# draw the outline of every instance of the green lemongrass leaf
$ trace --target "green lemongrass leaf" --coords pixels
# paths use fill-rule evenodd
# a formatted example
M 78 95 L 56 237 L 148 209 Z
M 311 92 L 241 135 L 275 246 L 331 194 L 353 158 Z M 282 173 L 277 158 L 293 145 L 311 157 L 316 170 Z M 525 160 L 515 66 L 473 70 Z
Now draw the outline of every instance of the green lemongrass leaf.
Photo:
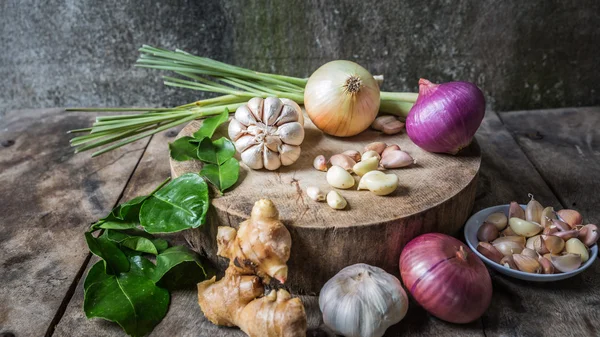
M 104 263 L 105 271 L 108 274 L 115 275 L 129 271 L 130 267 L 129 262 L 126 256 L 115 243 L 109 240 L 105 237 L 101 237 L 95 238 L 90 232 L 86 232 L 85 237 L 89 250 L 95 255 L 102 259 Z
M 207 213 L 209 204 L 208 187 L 205 181 L 197 174 L 193 173 L 189 173 L 179 177 L 147 199 L 142 205 L 140 213 L 140 223 L 148 233 L 164 233 L 175 232 L 191 228 L 196 228 L 205 223 Z
M 94 265 L 88 274 L 84 283 L 84 310 L 87 318 L 101 318 L 118 323 L 129 336 L 144 336 L 151 332 L 156 325 L 164 318 L 168 309 L 170 298 L 169 292 L 165 289 L 158 287 L 149 277 L 154 269 L 152 263 L 143 257 L 131 257 L 131 271 L 115 275 L 100 274 L 101 266 Z
M 220 114 L 209 118 L 207 118 L 203 121 L 201 127 L 193 135 L 194 138 L 200 140 L 200 141 L 206 137 L 211 138 L 218 127 L 227 121 L 229 117 L 229 109 L 225 108 Z
M 198 144 L 193 143 L 189 142 L 195 139 L 191 137 L 187 136 L 186 137 L 182 137 L 169 144 L 170 156 L 173 159 L 177 161 L 185 161 L 190 160 L 197 159 L 197 152 Z
M 150 239 L 146 237 L 138 235 L 131 235 L 125 232 L 113 230 L 106 230 L 103 235 L 108 239 L 125 247 L 135 251 L 149 254 L 158 255 L 158 249 Z
M 225 162 L 231 158 L 235 155 L 235 147 L 229 139 L 223 137 L 213 142 L 208 138 L 204 138 L 198 147 L 197 156 L 200 160 L 207 163 L 211 163 L 220 165 Z
M 239 177 L 239 162 L 235 158 L 231 158 L 226 161 L 220 165 L 214 164 L 205 164 L 202 169 L 200 173 L 203 176 L 213 185 L 220 191 L 222 192 L 234 185 L 237 181 Z
M 178 289 L 196 285 L 199 282 L 207 278 L 207 274 L 197 254 L 183 246 L 176 246 L 168 249 L 157 256 L 156 261 L 153 278 L 154 282 L 168 289 Z

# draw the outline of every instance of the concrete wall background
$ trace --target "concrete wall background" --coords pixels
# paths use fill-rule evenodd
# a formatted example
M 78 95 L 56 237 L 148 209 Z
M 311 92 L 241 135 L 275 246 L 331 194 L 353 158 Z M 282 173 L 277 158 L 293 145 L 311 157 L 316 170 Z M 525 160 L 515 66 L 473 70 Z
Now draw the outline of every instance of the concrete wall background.
M 600 104 L 600 0 L 473 0 L 416 0 L 340 1 L 296 0 L 282 1 L 260 0 L 185 1 L 83 0 L 0 0 L 0 116 L 9 109 L 62 106 L 169 106 L 181 104 L 200 98 L 200 92 L 163 87 L 158 71 L 132 68 L 140 45 L 147 44 L 168 48 L 176 48 L 254 69 L 298 76 L 308 76 L 320 65 L 332 59 L 348 59 L 358 62 L 375 73 L 385 73 L 384 90 L 416 91 L 419 76 L 435 81 L 468 80 L 476 83 L 485 91 L 489 107 L 497 111 Z

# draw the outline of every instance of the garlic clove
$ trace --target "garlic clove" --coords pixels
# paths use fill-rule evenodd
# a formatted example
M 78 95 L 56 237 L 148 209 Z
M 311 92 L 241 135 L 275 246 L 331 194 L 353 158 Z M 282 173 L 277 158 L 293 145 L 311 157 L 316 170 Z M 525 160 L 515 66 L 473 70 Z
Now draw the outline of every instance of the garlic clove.
M 540 224 L 545 228 L 546 228 L 552 225 L 552 220 L 557 219 L 556 215 L 554 211 L 553 207 L 546 207 L 542 212 L 541 216 L 541 220 Z
M 554 234 L 558 232 L 558 228 L 556 226 L 552 225 L 544 227 L 542 234 L 546 235 L 550 235 Z
M 291 145 L 300 145 L 303 140 L 305 135 L 303 126 L 297 122 L 291 122 L 282 125 L 278 128 L 276 133 L 281 139 L 285 143 Z
M 538 254 L 536 251 L 528 248 L 524 248 L 521 253 L 521 255 L 532 257 L 537 259 L 539 255 Z
M 502 230 L 506 228 L 508 221 L 508 219 L 504 213 L 498 212 L 497 213 L 493 213 L 488 216 L 485 221 L 486 222 L 494 224 L 496 226 L 498 230 Z
M 351 172 L 353 167 L 356 163 L 353 159 L 343 154 L 336 154 L 331 157 L 329 161 L 332 165 L 339 166 L 343 168 L 347 171 Z
M 344 168 L 333 165 L 327 172 L 326 179 L 329 184 L 333 187 L 342 189 L 346 189 L 350 188 L 354 186 L 355 180 Z
M 535 235 L 535 236 L 528 238 L 527 238 L 526 242 L 525 247 L 530 249 L 535 250 L 537 242 L 541 236 L 542 235 Z
M 396 134 L 400 132 L 404 129 L 405 125 L 405 123 L 399 121 L 399 119 L 383 125 L 383 127 L 382 132 L 385 134 L 392 135 Z
M 552 254 L 559 254 L 565 247 L 565 242 L 562 238 L 555 236 L 553 236 L 541 235 L 541 241 L 545 246 L 548 252 Z
M 526 240 L 524 237 L 516 235 L 512 235 L 514 236 L 505 236 L 497 238 L 498 239 L 493 240 L 493 243 L 497 243 L 509 241 L 515 242 L 520 244 L 521 245 L 525 246 L 526 244 Z
M 542 205 L 536 200 L 534 198 L 532 194 L 529 194 L 529 195 L 531 199 L 528 203 L 525 212 L 525 220 L 532 222 L 534 222 L 541 223 L 542 215 L 542 213 L 544 209 Z
M 506 227 L 500 234 L 502 235 L 500 236 L 517 236 L 517 235 L 510 227 Z
M 375 157 L 376 158 L 379 160 L 381 159 L 381 157 L 376 151 L 370 150 L 365 152 L 364 152 L 361 157 L 361 161 L 363 161 L 367 159 Z
M 386 169 L 402 168 L 411 165 L 417 162 L 407 153 L 403 151 L 397 150 L 399 151 L 393 151 L 387 152 L 385 156 L 383 156 L 380 162 L 380 166 Z
M 495 225 L 491 223 L 484 222 L 479 228 L 477 232 L 477 237 L 479 241 L 488 242 L 492 241 L 498 238 L 499 232 Z
M 393 144 L 388 146 L 387 146 L 381 154 L 381 157 L 383 157 L 387 154 L 386 153 L 394 151 L 400 151 L 401 149 L 397 144 Z
M 304 126 L 304 118 L 302 110 L 298 104 L 292 100 L 285 98 L 280 98 L 281 102 L 283 103 L 283 107 L 280 115 L 278 119 L 274 125 L 279 126 L 285 123 L 292 122 L 297 122 Z
M 398 177 L 394 174 L 385 174 L 381 175 L 372 175 L 363 177 L 361 180 L 364 180 L 364 183 L 370 191 L 377 195 L 381 196 L 388 195 L 394 192 L 398 185 Z
M 396 117 L 394 116 L 388 115 L 384 115 L 376 118 L 371 125 L 371 128 L 376 129 L 374 130 L 382 131 L 385 125 L 392 122 L 397 121 Z
M 515 217 L 509 219 L 509 225 L 514 232 L 519 235 L 527 237 L 530 237 L 535 235 L 542 231 L 542 228 L 538 223 L 528 221 Z
M 386 149 L 387 145 L 386 143 L 382 142 L 374 142 L 369 144 L 364 148 L 365 153 L 366 152 L 370 151 L 374 151 L 379 155 L 381 155 L 384 150 Z
M 327 162 L 324 156 L 323 155 L 319 155 L 313 159 L 313 167 L 318 170 L 321 171 L 327 171 Z
M 508 218 L 514 218 L 525 219 L 525 212 L 517 202 L 514 201 L 510 203 L 510 205 L 508 214 Z
M 558 219 L 554 219 L 552 220 L 551 220 L 553 225 L 559 230 L 557 231 L 567 231 L 571 230 L 571 229 L 570 225 L 563 221 Z
M 553 265 L 551 262 L 551 261 L 544 257 L 539 257 L 538 260 L 542 268 L 542 273 L 545 274 L 554 274 L 555 270 Z
M 360 152 L 353 150 L 348 150 L 340 153 L 349 157 L 355 161 L 355 163 L 358 162 L 360 162 L 361 158 L 361 156 Z
M 578 254 L 567 253 L 569 254 L 561 255 L 557 256 L 553 255 L 550 256 L 550 260 L 555 268 L 557 270 L 561 272 L 569 272 L 573 271 L 577 269 L 581 266 L 582 260 L 581 256 Z
M 228 126 L 228 135 L 231 140 L 231 141 L 236 142 L 238 138 L 246 134 L 247 127 L 243 125 L 237 120 L 234 117 L 230 122 Z
M 589 258 L 589 253 L 587 248 L 579 239 L 575 238 L 572 238 L 567 241 L 565 245 L 565 249 L 567 253 L 576 254 L 580 255 L 581 256 L 581 260 L 584 264 Z
M 250 110 L 247 105 L 243 105 L 245 106 L 240 106 L 236 111 L 234 115 L 235 119 L 243 125 L 247 127 L 248 126 L 257 124 L 257 119 Z
M 510 241 L 505 241 L 497 242 L 493 241 L 492 245 L 505 256 L 508 256 L 514 254 L 518 254 L 522 252 L 522 251 L 525 247 L 521 244 L 516 242 Z
M 513 258 L 513 257 L 512 253 L 511 255 L 504 256 L 500 262 L 501 265 L 507 268 L 515 270 L 518 270 Z
M 306 188 L 306 193 L 309 198 L 315 201 L 324 201 L 326 200 L 326 196 L 318 187 L 314 186 L 310 186 Z
M 282 143 L 281 139 L 279 137 L 275 136 L 266 136 L 264 140 L 264 143 L 266 147 L 270 150 L 274 152 L 279 152 L 279 148 L 281 147 Z
M 386 174 L 380 171 L 375 170 L 373 171 L 368 172 L 364 175 L 363 175 L 359 182 L 357 190 L 368 190 L 367 182 L 370 177 L 381 176 L 379 177 L 384 177 L 385 175 Z
M 580 232 L 576 230 L 569 230 L 567 231 L 558 231 L 551 234 L 553 236 L 559 237 L 560 238 L 565 241 L 570 239 L 573 238 L 578 238 L 580 234 Z
M 583 226 L 579 232 L 579 238 L 586 246 L 590 247 L 595 244 L 598 240 L 599 236 L 599 232 L 598 228 L 599 227 L 594 224 L 588 224 L 584 226 Z
M 300 156 L 301 152 L 301 150 L 300 146 L 296 146 L 285 144 L 283 144 L 279 149 L 281 164 L 285 166 L 288 166 L 292 164 L 297 161 Z
M 279 157 L 275 152 L 270 150 L 266 147 L 263 151 L 263 154 L 264 168 L 268 170 L 275 170 L 281 166 L 281 161 Z
M 479 242 L 477 248 L 476 248 L 478 252 L 479 252 L 487 258 L 497 263 L 501 263 L 500 262 L 504 256 L 504 255 L 497 250 L 494 246 L 487 242 Z
M 262 119 L 263 123 L 269 126 L 275 125 L 275 123 L 279 117 L 283 107 L 283 105 L 280 99 L 276 97 L 266 97 L 263 102 L 263 112 Z
M 239 153 L 243 153 L 247 149 L 258 144 L 254 136 L 250 135 L 245 135 L 247 136 L 243 136 L 237 140 L 234 144 L 236 149 Z
M 542 239 L 541 235 L 537 235 L 533 237 L 532 238 L 531 243 L 533 247 L 534 248 L 529 248 L 534 250 L 538 253 L 542 255 L 545 254 L 550 253 L 548 249 L 545 244 L 544 240 Z
M 328 193 L 326 197 L 327 203 L 331 208 L 341 210 L 339 209 L 343 209 L 347 206 L 347 202 L 340 193 L 334 190 L 333 190 Z
M 515 264 L 520 271 L 539 274 L 542 270 L 541 266 L 536 258 L 531 257 L 520 254 L 514 254 L 513 259 Z
M 577 226 L 582 224 L 583 220 L 581 215 L 578 211 L 570 209 L 563 209 L 559 211 L 558 210 L 557 214 L 560 219 L 568 224 L 573 230 Z
M 376 157 L 371 157 L 367 159 L 364 159 L 360 162 L 356 163 L 352 168 L 352 171 L 361 177 L 365 175 L 366 173 L 377 170 L 377 169 L 379 165 L 379 159 Z
M 254 118 L 255 121 L 262 121 L 264 99 L 260 97 L 255 97 L 251 99 L 250 99 L 247 104 L 248 109 Z M 236 114 L 236 118 L 237 120 L 237 116 Z
M 262 154 L 263 146 L 259 145 L 254 145 L 245 149 L 240 155 L 242 160 L 249 168 L 257 170 L 263 168 L 263 159 Z

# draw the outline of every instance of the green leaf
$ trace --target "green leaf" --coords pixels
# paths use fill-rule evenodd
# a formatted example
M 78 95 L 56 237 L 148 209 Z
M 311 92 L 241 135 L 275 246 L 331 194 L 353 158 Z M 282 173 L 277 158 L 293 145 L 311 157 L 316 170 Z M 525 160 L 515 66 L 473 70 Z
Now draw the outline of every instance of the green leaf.
M 198 131 L 196 131 L 192 136 L 197 140 L 193 142 L 197 142 L 205 138 L 211 138 L 218 127 L 222 124 L 228 120 L 229 115 L 229 111 L 226 107 L 221 114 L 205 119 L 202 124 Z
M 111 275 L 106 274 L 104 265 L 103 261 L 99 261 L 93 265 L 88 272 L 88 274 L 84 282 L 84 290 L 87 290 L 91 285 L 95 283 L 104 281 L 106 279 L 111 277 Z
M 223 137 L 213 142 L 208 138 L 203 139 L 198 148 L 197 157 L 204 162 L 216 164 L 220 165 L 228 160 L 234 156 L 236 151 L 233 143 L 228 139 Z
M 147 238 L 142 236 L 132 235 L 122 232 L 113 230 L 106 230 L 104 234 L 108 239 L 132 250 L 140 252 L 145 253 L 156 255 L 158 254 L 158 249 L 151 240 Z
M 139 222 L 139 212 L 142 204 L 149 196 L 138 196 L 116 207 L 112 212 L 118 219 L 131 222 Z M 119 213 L 115 213 L 116 210 Z
M 148 268 L 153 264 L 143 257 L 133 257 L 131 263 L 131 271 L 114 275 L 102 275 L 98 270 L 97 264 L 92 267 L 84 283 L 84 310 L 87 318 L 101 318 L 115 322 L 121 326 L 129 336 L 143 336 L 151 332 L 156 325 L 164 318 L 168 309 L 170 296 L 167 290 L 159 287 L 146 275 L 150 274 Z
M 202 169 L 200 173 L 203 176 L 212 184 L 218 189 L 222 192 L 234 185 L 237 181 L 239 177 L 239 162 L 234 158 L 230 158 L 221 165 L 211 164 L 205 164 Z
M 152 242 L 156 248 L 159 253 L 160 253 L 168 249 L 168 242 L 167 240 L 158 238 L 159 239 L 156 239 L 152 240 Z
M 140 213 L 140 221 L 145 230 L 150 233 L 164 233 L 175 232 L 191 228 L 197 228 L 205 222 L 207 210 L 209 206 L 208 187 L 205 181 L 198 174 L 192 173 L 188 173 L 174 180 L 165 187 L 157 192 L 143 203 Z
M 192 286 L 205 279 L 207 275 L 197 254 L 183 246 L 176 246 L 168 249 L 157 256 L 153 279 L 156 283 L 169 289 L 183 288 L 191 285 Z
M 126 222 L 121 220 L 113 221 L 109 220 L 105 221 L 101 220 L 92 226 L 92 230 L 103 229 L 114 229 L 119 230 L 132 229 L 137 227 L 139 223 L 137 222 Z
M 115 243 L 102 236 L 97 238 L 96 238 L 89 232 L 85 232 L 85 238 L 90 251 L 95 255 L 103 259 L 105 267 L 105 272 L 108 274 L 115 275 L 122 272 L 127 272 L 130 268 L 128 259 Z
M 169 143 L 170 155 L 174 160 L 179 161 L 185 161 L 195 159 L 197 159 L 197 150 L 198 144 L 190 143 L 191 140 L 194 140 L 194 138 L 187 136 L 178 139 L 171 143 Z

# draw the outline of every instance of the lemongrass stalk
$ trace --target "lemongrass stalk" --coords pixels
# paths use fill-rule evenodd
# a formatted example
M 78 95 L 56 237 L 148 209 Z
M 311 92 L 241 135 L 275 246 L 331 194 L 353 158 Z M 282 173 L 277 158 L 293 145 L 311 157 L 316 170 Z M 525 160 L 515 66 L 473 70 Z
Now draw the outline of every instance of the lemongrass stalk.
M 411 102 L 412 103 L 416 102 L 418 95 L 418 93 L 403 92 L 380 92 L 380 100 L 395 101 Z

